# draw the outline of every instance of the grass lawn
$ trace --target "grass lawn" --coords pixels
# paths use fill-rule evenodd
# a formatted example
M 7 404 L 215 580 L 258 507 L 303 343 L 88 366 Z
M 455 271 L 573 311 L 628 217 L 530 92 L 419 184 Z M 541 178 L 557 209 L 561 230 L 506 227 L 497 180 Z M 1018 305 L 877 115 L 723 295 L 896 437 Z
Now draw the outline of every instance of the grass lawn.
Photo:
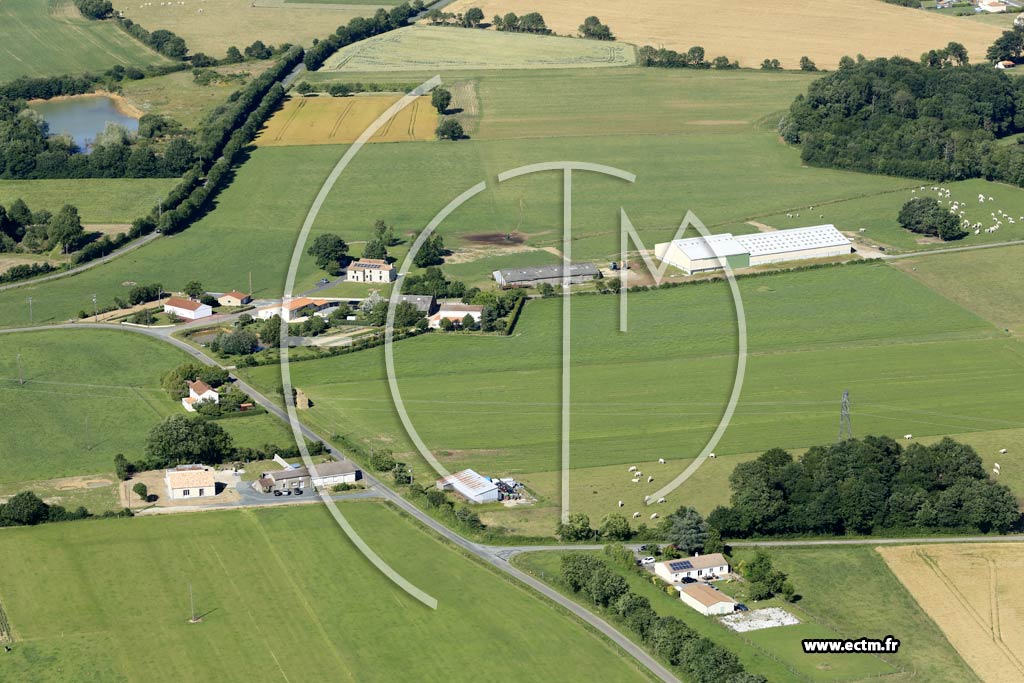
M 160 341 L 123 332 L 82 329 L 44 331 L 0 336 L 0 411 L 4 416 L 4 437 L 0 443 L 0 484 L 109 471 L 115 454 L 123 453 L 130 461 L 142 456 L 147 430 L 166 416 L 181 411 L 180 404 L 170 399 L 160 387 L 160 375 L 188 359 L 184 353 Z M 26 384 L 19 384 L 18 355 Z
M 1024 335 L 1024 294 L 1019 287 L 1019 263 L 1024 251 L 1019 246 L 988 249 L 901 260 L 894 262 L 899 268 L 941 294 L 985 318 L 1000 328 L 1008 330 L 1016 336 Z
M 0 83 L 22 76 L 37 77 L 106 70 L 116 64 L 136 66 L 164 63 L 168 61 L 134 39 L 111 22 L 89 20 L 82 16 L 70 0 L 4 0 L 0 7 L 0 22 L 3 38 L 0 42 Z
M 842 638 L 882 638 L 890 634 L 901 641 L 899 652 L 880 657 L 905 672 L 891 680 L 930 683 L 973 681 L 979 680 L 954 650 L 931 618 L 922 610 L 874 549 L 866 546 L 851 547 L 771 548 L 770 553 L 776 567 L 788 573 L 801 598 L 797 604 L 797 609 Z M 754 555 L 751 549 L 737 549 L 733 555 L 734 563 Z M 789 645 L 794 656 L 804 657 L 798 641 L 795 637 Z M 770 629 L 781 633 L 785 629 Z M 774 634 L 760 637 L 773 638 Z
M 152 179 L 66 179 L 44 180 L 0 180 L 0 204 L 8 206 L 17 199 L 22 198 L 33 211 L 44 209 L 56 214 L 64 204 L 71 204 L 77 207 L 83 223 L 129 223 L 135 219 L 148 214 L 179 180 L 172 178 Z
M 262 413 L 236 417 L 217 420 L 216 424 L 220 425 L 232 438 L 235 445 L 239 447 L 261 448 L 270 444 L 283 447 L 294 445 L 294 438 L 289 428 L 278 418 L 268 413 Z
M 348 73 L 380 71 L 417 71 L 427 69 L 509 69 L 621 66 L 635 64 L 635 49 L 633 45 L 614 42 L 586 41 L 570 38 L 419 25 L 401 29 L 342 48 L 326 61 L 321 70 Z
M 631 591 L 648 598 L 652 606 L 660 616 L 673 616 L 679 618 L 698 633 L 737 655 L 747 670 L 764 675 L 771 681 L 799 681 L 846 682 L 899 673 L 895 667 L 877 658 L 866 655 L 852 655 L 840 661 L 827 655 L 805 656 L 800 649 L 800 639 L 807 637 L 831 638 L 840 637 L 833 631 L 817 623 L 803 623 L 797 626 L 773 629 L 757 633 L 740 634 L 730 630 L 713 618 L 705 617 L 683 603 L 676 597 L 670 597 L 661 588 L 664 584 L 655 585 L 645 576 L 612 567 L 627 578 Z M 517 555 L 513 563 L 560 589 L 558 580 L 561 558 L 565 553 L 557 551 L 544 551 Z M 796 612 L 802 621 L 808 622 L 810 617 L 787 605 L 787 611 Z
M 492 661 L 497 646 L 526 679 L 640 681 L 649 679 L 607 642 L 582 627 L 560 610 L 449 547 L 382 503 L 344 503 L 342 510 L 358 532 L 402 575 L 439 599 L 437 611 L 424 607 L 392 584 L 358 553 L 320 506 L 160 516 L 6 530 L 0 536 L 0 568 L 5 576 L 0 599 L 17 640 L 4 662 L 5 679 L 38 681 L 97 680 L 141 680 L 306 681 L 328 676 L 337 681 L 393 681 L 405 678 L 477 681 L 481 662 Z M 203 623 L 188 624 L 190 583 Z
M 122 83 L 123 95 L 130 104 L 147 113 L 157 113 L 169 116 L 187 127 L 194 128 L 212 110 L 226 101 L 229 95 L 263 72 L 273 64 L 273 60 L 261 60 L 219 67 L 212 69 L 220 74 L 249 74 L 244 80 L 232 80 L 203 86 L 196 82 L 190 70 L 177 72 L 163 76 L 135 81 L 126 80 Z
M 729 428 L 716 450 L 720 457 L 701 468 L 726 477 L 735 457 L 776 446 L 799 448 L 835 439 L 839 399 L 844 389 L 851 390 L 855 433 L 941 435 L 1024 427 L 1013 408 L 1021 398 L 1021 348 L 1018 342 L 891 267 L 880 265 L 859 265 L 742 280 L 750 353 L 742 396 Z M 625 500 L 633 505 L 675 476 L 706 442 L 720 418 L 735 367 L 735 323 L 724 285 L 710 284 L 639 294 L 630 297 L 630 334 L 616 334 L 618 300 L 610 297 L 580 297 L 574 300 L 572 448 L 574 468 L 584 469 L 573 499 L 596 520 Z M 528 304 L 513 337 L 422 337 L 395 345 L 396 372 L 406 408 L 425 441 L 449 468 L 472 466 L 487 474 L 513 474 L 532 486 L 534 472 L 542 499 L 557 496 L 553 478 L 559 462 L 559 360 L 560 300 L 537 300 Z M 317 404 L 303 418 L 326 435 L 341 434 L 404 452 L 412 451 L 393 407 L 385 376 L 382 349 L 298 364 L 292 367 L 292 378 Z M 278 367 L 243 369 L 243 375 L 269 390 L 278 383 Z M 717 501 L 709 493 L 676 493 L 670 503 L 690 502 L 693 494 L 704 509 L 725 500 L 728 488 L 720 487 Z M 663 457 L 670 465 L 645 466 L 641 483 L 632 484 L 627 465 L 649 463 Z

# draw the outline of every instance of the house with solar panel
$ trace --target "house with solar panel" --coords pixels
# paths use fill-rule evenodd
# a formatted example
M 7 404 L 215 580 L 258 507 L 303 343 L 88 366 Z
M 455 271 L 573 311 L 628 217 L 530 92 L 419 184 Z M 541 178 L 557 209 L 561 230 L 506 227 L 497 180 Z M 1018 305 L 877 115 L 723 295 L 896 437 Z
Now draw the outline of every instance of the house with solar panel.
M 679 268 L 689 275 L 705 272 L 723 270 L 726 264 L 731 269 L 737 269 L 797 260 L 837 257 L 852 254 L 852 242 L 831 224 L 801 228 L 763 232 L 744 235 L 733 235 L 728 233 L 675 240 L 655 245 L 655 256 L 664 262 Z
M 706 555 L 696 555 L 692 557 L 660 562 L 654 565 L 654 573 L 667 582 L 674 584 L 682 583 L 686 579 L 701 581 L 708 581 L 727 576 L 730 572 L 730 567 L 727 559 L 719 552 Z
M 396 279 L 397 273 L 392 265 L 383 260 L 377 259 L 359 259 L 349 264 L 347 268 L 347 280 L 351 282 L 370 283 L 390 283 Z

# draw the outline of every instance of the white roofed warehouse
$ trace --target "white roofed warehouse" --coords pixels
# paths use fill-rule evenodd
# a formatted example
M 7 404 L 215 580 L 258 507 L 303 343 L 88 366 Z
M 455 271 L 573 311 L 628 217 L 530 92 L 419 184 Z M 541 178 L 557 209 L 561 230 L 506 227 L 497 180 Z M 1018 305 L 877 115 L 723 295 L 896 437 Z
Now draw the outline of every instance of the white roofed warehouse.
M 437 480 L 436 485 L 439 490 L 455 491 L 471 502 L 478 503 L 497 502 L 499 498 L 499 490 L 497 485 L 489 479 L 480 475 L 472 469 L 467 469 Z
M 851 241 L 831 224 L 734 236 L 730 233 L 676 240 L 655 245 L 655 255 L 661 260 L 690 274 L 724 269 L 724 263 L 733 269 L 797 260 L 837 257 L 850 254 L 853 250 Z

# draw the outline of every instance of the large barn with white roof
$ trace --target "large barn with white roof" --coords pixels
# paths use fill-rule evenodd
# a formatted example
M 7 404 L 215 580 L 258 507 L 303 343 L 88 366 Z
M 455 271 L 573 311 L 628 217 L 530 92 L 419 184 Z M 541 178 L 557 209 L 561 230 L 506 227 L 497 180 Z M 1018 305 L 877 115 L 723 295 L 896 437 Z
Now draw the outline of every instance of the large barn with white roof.
M 661 260 L 690 274 L 724 269 L 725 264 L 734 269 L 795 260 L 836 257 L 852 253 L 852 242 L 831 224 L 816 226 L 735 236 L 730 233 L 676 240 L 655 245 L 655 255 Z

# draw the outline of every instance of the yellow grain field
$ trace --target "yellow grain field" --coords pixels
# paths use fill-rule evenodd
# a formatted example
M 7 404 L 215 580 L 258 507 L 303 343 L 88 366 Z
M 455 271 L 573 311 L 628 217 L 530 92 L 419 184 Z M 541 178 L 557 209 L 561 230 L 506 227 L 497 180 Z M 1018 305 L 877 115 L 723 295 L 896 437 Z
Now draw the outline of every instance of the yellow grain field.
M 922 53 L 955 40 L 965 45 L 973 62 L 984 61 L 985 50 L 1003 31 L 998 26 L 883 3 L 878 0 L 779 0 L 769 3 L 743 0 L 727 3 L 714 3 L 701 0 L 647 0 L 639 4 L 613 0 L 459 0 L 444 9 L 457 12 L 479 5 L 489 21 L 495 14 L 541 12 L 551 30 L 563 35 L 574 35 L 585 17 L 596 14 L 621 41 L 683 51 L 694 45 L 704 46 L 709 59 L 722 54 L 739 61 L 742 67 L 757 67 L 766 58 L 779 58 L 784 68 L 795 69 L 802 55 L 808 55 L 821 68 L 835 68 L 842 55 L 876 57 L 900 55 L 917 61 Z
M 1024 679 L 1024 585 L 1020 580 L 1024 567 L 1024 545 L 1017 543 L 980 543 L 882 547 L 878 551 L 921 606 L 938 625 L 962 657 L 985 683 L 1018 683 Z
M 271 118 L 256 140 L 257 146 L 286 146 L 352 143 L 378 117 L 400 98 L 396 95 L 388 96 L 376 96 L 293 98 L 286 101 L 282 109 Z M 438 117 L 428 97 L 422 97 L 393 117 L 369 142 L 397 142 L 430 140 L 434 138 Z

